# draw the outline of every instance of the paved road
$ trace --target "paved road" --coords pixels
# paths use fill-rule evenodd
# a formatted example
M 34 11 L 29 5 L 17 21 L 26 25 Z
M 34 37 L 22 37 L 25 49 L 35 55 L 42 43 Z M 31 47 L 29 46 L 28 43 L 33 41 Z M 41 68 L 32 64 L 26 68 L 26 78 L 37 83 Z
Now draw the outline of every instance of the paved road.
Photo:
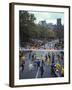
M 20 69 L 20 79 L 27 79 L 31 78 L 29 79 L 34 78 L 41 78 L 40 66 L 39 68 L 38 68 L 34 66 L 31 70 L 31 68 L 29 68 L 29 66 L 28 62 L 26 62 L 25 67 L 23 73 Z M 51 77 L 50 70 L 50 66 L 46 65 L 44 67 L 43 79 L 45 77 Z
M 31 57 L 29 57 L 29 53 L 27 53 L 26 56 L 25 64 L 23 73 L 21 69 L 20 69 L 19 73 L 20 71 L 19 75 L 20 73 L 19 78 L 22 79 L 26 79 L 37 78 L 41 78 L 40 66 L 38 69 L 35 65 L 34 65 Z M 51 72 L 51 66 L 46 63 L 45 62 L 44 69 L 43 78 L 45 78 L 52 77 Z

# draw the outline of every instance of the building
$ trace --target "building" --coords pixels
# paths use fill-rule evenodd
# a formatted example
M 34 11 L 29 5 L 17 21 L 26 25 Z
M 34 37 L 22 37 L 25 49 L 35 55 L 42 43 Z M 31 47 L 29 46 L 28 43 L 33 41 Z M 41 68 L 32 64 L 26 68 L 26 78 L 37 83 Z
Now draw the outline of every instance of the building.
M 57 26 L 61 26 L 62 25 L 61 22 L 61 18 L 58 18 L 57 21 Z
M 40 20 L 39 25 L 41 25 L 45 27 L 47 26 L 47 24 L 45 20 L 41 21 Z

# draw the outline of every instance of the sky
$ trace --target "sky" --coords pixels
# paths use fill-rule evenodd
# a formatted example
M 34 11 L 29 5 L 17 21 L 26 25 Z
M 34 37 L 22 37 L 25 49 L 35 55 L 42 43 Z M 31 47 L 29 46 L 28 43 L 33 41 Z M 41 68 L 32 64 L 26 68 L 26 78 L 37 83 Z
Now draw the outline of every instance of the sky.
M 64 13 L 62 12 L 42 12 L 38 11 L 40 12 L 36 11 L 37 12 L 33 11 L 29 11 L 29 13 L 35 14 L 34 15 L 36 18 L 35 23 L 39 23 L 39 21 L 47 20 L 45 21 L 48 23 L 56 24 L 57 22 L 57 18 L 61 18 L 61 23 L 64 24 Z

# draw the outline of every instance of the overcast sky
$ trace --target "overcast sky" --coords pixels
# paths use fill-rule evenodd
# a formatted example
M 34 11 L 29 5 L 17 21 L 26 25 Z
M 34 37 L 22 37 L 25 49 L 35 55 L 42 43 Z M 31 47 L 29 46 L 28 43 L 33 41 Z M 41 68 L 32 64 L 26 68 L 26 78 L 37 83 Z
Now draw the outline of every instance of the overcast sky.
M 57 22 L 57 18 L 61 18 L 61 20 L 62 22 L 60 23 L 64 24 L 64 13 L 60 12 L 62 13 L 56 12 L 39 12 L 30 11 L 28 12 L 34 14 L 34 15 L 36 18 L 35 23 L 38 23 L 39 21 L 46 20 L 47 23 L 51 23 L 56 24 Z

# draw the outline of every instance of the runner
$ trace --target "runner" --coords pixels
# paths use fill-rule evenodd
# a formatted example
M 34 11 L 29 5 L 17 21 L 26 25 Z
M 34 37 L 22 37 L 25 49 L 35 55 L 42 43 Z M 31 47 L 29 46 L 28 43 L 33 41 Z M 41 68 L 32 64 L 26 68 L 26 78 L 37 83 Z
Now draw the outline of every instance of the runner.
M 45 56 L 45 61 L 46 63 L 48 58 L 46 54 Z
M 44 69 L 44 62 L 43 59 L 40 67 L 41 75 L 41 79 L 43 77 Z
M 47 58 L 48 64 L 49 66 L 51 63 L 51 57 L 52 56 L 48 55 L 48 60 Z
M 52 58 L 51 69 L 51 76 L 54 77 L 56 76 L 54 68 L 55 68 L 55 62 L 54 64 L 55 56 L 56 55 L 52 54 Z
M 25 61 L 22 61 L 21 68 L 22 66 L 22 73 L 24 71 Z
M 34 57 L 34 53 L 32 56 L 32 60 L 33 62 L 35 58 Z
M 37 70 L 40 66 L 40 60 L 38 60 L 37 63 Z

